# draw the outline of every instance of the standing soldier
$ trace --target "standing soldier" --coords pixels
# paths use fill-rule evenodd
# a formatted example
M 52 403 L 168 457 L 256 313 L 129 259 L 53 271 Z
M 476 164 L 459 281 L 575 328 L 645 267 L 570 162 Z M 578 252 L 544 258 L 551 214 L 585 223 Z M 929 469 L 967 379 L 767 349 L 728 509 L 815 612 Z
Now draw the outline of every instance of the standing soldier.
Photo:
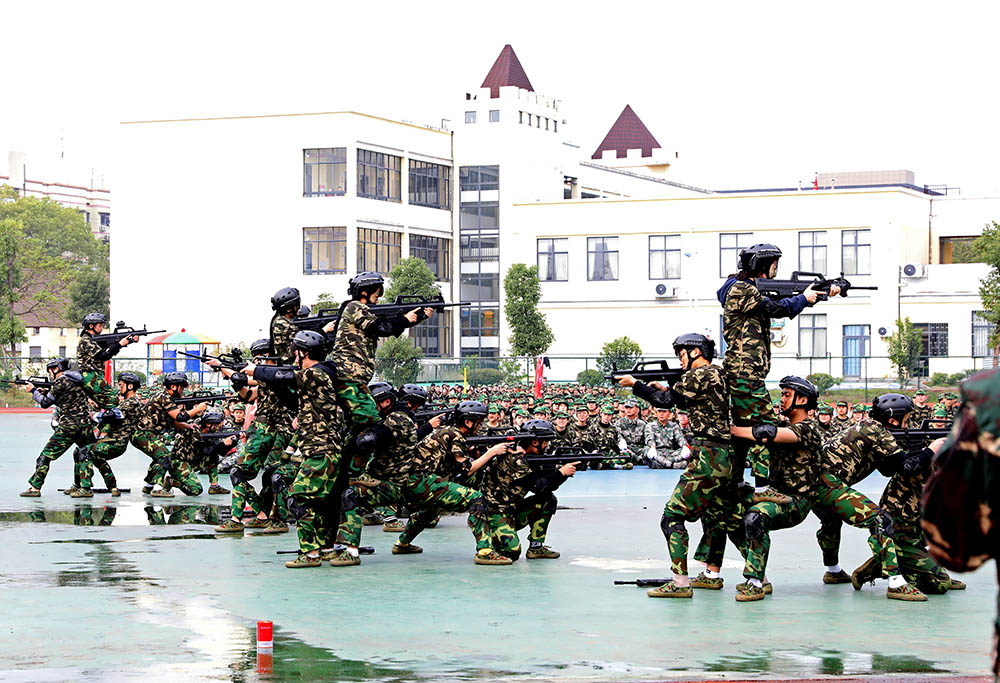
M 291 342 L 294 334 L 298 331 L 292 320 L 298 316 L 301 302 L 299 289 L 288 287 L 281 289 L 271 297 L 271 305 L 274 312 L 269 328 L 270 354 L 281 358 L 283 363 L 290 363 L 293 357 Z
M 589 411 L 586 403 L 582 402 L 576 402 L 574 409 L 574 421 L 571 427 L 576 431 L 578 440 L 585 440 L 588 430 L 589 432 L 590 416 Z
M 639 416 L 638 401 L 634 398 L 627 398 L 623 404 L 624 415 L 619 418 L 616 424 L 620 438 L 619 445 L 623 453 L 627 455 L 632 463 L 639 465 L 645 464 L 643 456 L 645 435 L 644 434 L 646 423 Z
M 118 398 L 113 387 L 104 380 L 104 364 L 120 352 L 122 348 L 139 340 L 138 336 L 125 337 L 117 343 L 104 345 L 93 340 L 93 336 L 101 334 L 107 323 L 106 317 L 100 313 L 90 313 L 85 316 L 77 348 L 77 359 L 84 382 L 84 388 L 88 396 L 102 409 L 115 406 Z
M 946 410 L 946 415 L 949 425 L 957 416 L 960 405 L 958 398 L 958 395 L 953 392 L 947 392 L 942 396 Z
M 831 439 L 835 434 L 835 428 L 832 422 L 833 412 L 831 408 L 828 404 L 824 403 L 818 407 L 816 414 L 817 425 L 822 436 L 824 443 Z
M 569 425 L 569 414 L 562 411 L 557 411 L 554 415 L 553 423 L 555 434 L 553 441 L 553 445 L 558 447 L 579 445 L 579 438 L 576 431 Z
M 647 450 L 646 457 L 651 469 L 682 469 L 686 467 L 690 452 L 684 434 L 680 427 L 671 417 L 671 411 L 668 407 L 655 406 L 657 421 L 648 422 L 645 427 L 644 439 Z
M 832 421 L 835 436 L 838 435 L 853 424 L 848 413 L 850 406 L 848 402 L 841 400 L 836 403 L 836 413 Z
M 909 424 L 911 428 L 919 428 L 923 425 L 924 421 L 931 417 L 931 408 L 928 404 L 928 395 L 926 391 L 922 389 L 918 389 L 913 396 L 914 409 L 909 419 Z
M 57 459 L 75 444 L 81 448 L 95 441 L 84 384 L 84 379 L 80 372 L 69 370 L 69 361 L 64 357 L 47 362 L 46 369 L 52 385 L 46 389 L 36 388 L 29 382 L 24 387 L 43 409 L 55 405 L 59 411 L 58 425 L 43 449 L 36 462 L 36 468 L 29 480 L 29 488 L 19 495 L 23 497 L 39 497 L 41 488 L 45 480 L 52 461 Z
M 757 278 L 775 278 L 782 251 L 772 244 L 756 244 L 741 251 L 739 257 L 739 272 L 729 277 L 716 294 L 723 307 L 723 334 L 727 349 L 723 363 L 732 406 L 732 421 L 737 426 L 749 427 L 760 422 L 774 423 L 769 396 L 764 382 L 770 370 L 771 360 L 770 326 L 773 318 L 794 318 L 807 307 L 816 304 L 820 294 L 809 285 L 801 294 L 778 300 L 773 300 L 761 294 L 756 285 Z M 756 481 L 755 501 L 789 502 L 790 498 L 767 491 L 766 452 L 750 464 Z M 734 456 L 734 471 L 739 478 L 746 463 L 751 442 L 745 439 L 737 439 L 733 442 Z M 839 294 L 839 287 L 832 286 L 829 293 L 831 298 Z

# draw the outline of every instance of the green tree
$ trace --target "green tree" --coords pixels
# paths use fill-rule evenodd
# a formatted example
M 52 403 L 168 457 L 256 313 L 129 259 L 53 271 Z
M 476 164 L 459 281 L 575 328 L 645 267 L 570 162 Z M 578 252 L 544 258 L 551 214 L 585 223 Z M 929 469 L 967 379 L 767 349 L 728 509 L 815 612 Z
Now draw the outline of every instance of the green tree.
M 0 261 L 4 270 L 0 285 L 0 341 L 3 351 L 3 375 L 8 377 L 15 363 L 16 345 L 26 339 L 24 326 L 16 316 L 15 311 L 18 296 L 17 292 L 21 284 L 21 270 L 18 256 L 23 237 L 23 227 L 20 222 L 12 219 L 1 219 L 0 224 Z
M 988 264 L 990 269 L 987 275 L 981 282 L 979 292 L 983 305 L 984 311 L 983 316 L 995 326 L 988 343 L 995 350 L 1000 344 L 1000 224 L 995 221 L 985 227 L 981 235 L 973 243 L 972 248 L 979 261 Z
M 579 384 L 587 386 L 598 386 L 604 382 L 603 376 L 600 371 L 590 368 L 578 373 L 576 380 Z
M 69 292 L 70 303 L 68 311 L 69 320 L 79 323 L 86 314 L 93 312 L 103 313 L 106 317 L 110 315 L 109 277 L 103 269 L 93 268 L 80 274 L 71 286 Z
M 375 371 L 382 379 L 398 387 L 403 384 L 415 382 L 418 376 L 420 368 L 419 360 L 423 355 L 421 349 L 415 347 L 411 339 L 407 337 L 390 337 L 383 340 L 376 352 Z
M 826 373 L 813 373 L 805 378 L 815 385 L 821 395 L 840 382 L 839 378 L 834 377 Z
M 389 272 L 389 282 L 385 292 L 385 300 L 390 301 L 401 295 L 430 297 L 439 295 L 441 291 L 435 282 L 435 276 L 423 260 L 415 257 L 400 260 Z
M 551 345 L 554 340 L 553 332 L 546 322 L 545 317 L 538 309 L 541 293 L 537 266 L 528 266 L 524 264 L 512 264 L 504 280 L 504 286 L 506 298 L 504 312 L 512 333 L 509 339 L 513 355 L 535 357 L 544 353 Z
M 900 388 L 904 386 L 906 381 L 912 374 L 919 362 L 922 351 L 922 334 L 920 329 L 914 327 L 908 317 L 896 320 L 896 330 L 888 337 L 889 357 L 892 364 L 896 370 Z
M 629 369 L 643 356 L 639 344 L 625 335 L 603 345 L 601 353 L 597 360 L 598 368 L 603 376 L 609 374 L 615 369 Z
M 310 306 L 312 315 L 316 315 L 319 310 L 324 309 L 333 309 L 335 312 L 343 302 L 331 293 L 324 292 L 318 295 L 316 302 Z

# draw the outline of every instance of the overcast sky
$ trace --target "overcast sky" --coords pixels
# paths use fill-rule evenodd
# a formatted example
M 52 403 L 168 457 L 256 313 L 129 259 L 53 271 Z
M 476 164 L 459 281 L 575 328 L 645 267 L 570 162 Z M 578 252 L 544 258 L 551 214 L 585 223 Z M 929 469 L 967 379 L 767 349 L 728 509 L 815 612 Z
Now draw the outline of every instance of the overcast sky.
M 6 176 L 7 149 L 27 152 L 29 179 L 89 182 L 114 188 L 114 152 L 118 121 L 144 119 L 353 109 L 433 125 L 461 110 L 465 91 L 477 88 L 505 43 L 511 43 L 537 92 L 562 99 L 568 134 L 590 156 L 625 104 L 630 104 L 665 149 L 681 153 L 670 178 L 711 188 L 786 186 L 811 182 L 814 172 L 905 168 L 916 171 L 918 183 L 961 186 L 963 195 L 1000 194 L 997 75 L 1000 2 L 808 3 L 451 2 L 359 3 L 345 10 L 340 2 L 38 2 L 5 3 L 2 48 L 5 78 L 0 107 L 0 171 Z

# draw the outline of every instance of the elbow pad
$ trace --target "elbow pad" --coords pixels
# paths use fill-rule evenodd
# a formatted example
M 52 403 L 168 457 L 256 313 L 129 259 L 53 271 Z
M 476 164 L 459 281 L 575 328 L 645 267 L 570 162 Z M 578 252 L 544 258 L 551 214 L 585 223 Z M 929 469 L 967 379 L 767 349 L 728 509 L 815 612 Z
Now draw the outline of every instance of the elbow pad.
M 295 376 L 294 372 L 274 366 L 260 365 L 254 371 L 254 375 L 255 379 L 263 380 L 267 382 L 286 383 L 294 381 Z
M 923 468 L 926 464 L 930 462 L 933 457 L 933 451 L 929 448 L 925 448 L 918 451 L 914 452 L 908 454 L 903 461 L 903 470 L 907 473 L 913 473 L 918 471 Z
M 55 399 L 50 394 L 35 388 L 32 393 L 32 398 L 43 408 L 51 407 L 55 403 Z
M 237 372 L 230 376 L 230 379 L 232 387 L 235 391 L 240 391 L 248 386 L 248 377 L 245 373 Z
M 769 445 L 773 442 L 777 435 L 777 426 L 770 423 L 757 423 L 752 426 L 752 436 L 755 441 Z

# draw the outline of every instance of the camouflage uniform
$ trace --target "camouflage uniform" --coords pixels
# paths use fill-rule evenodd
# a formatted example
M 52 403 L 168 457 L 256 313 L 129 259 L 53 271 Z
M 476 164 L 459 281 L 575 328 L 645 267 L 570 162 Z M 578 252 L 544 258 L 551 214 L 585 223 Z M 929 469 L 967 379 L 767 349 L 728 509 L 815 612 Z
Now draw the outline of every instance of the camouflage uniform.
M 620 437 L 613 421 L 604 425 L 599 418 L 590 425 L 586 439 L 600 452 L 606 456 L 606 464 L 613 467 L 625 465 L 628 461 L 628 454 L 620 452 L 619 443 Z
M 104 378 L 104 362 L 115 356 L 122 347 L 118 344 L 106 347 L 93 340 L 93 333 L 85 329 L 80 335 L 77 350 L 77 361 L 84 379 L 84 388 L 88 396 L 102 409 L 115 406 L 118 402 L 118 396 L 115 390 Z
M 890 576 L 900 574 L 896 547 L 892 537 L 892 524 L 890 516 L 871 500 L 851 487 L 866 478 L 877 468 L 894 468 L 901 451 L 891 433 L 881 424 L 869 419 L 863 419 L 860 423 L 844 431 L 826 444 L 823 460 L 823 467 L 814 499 L 813 511 L 822 522 L 817 534 L 817 540 L 822 551 L 824 565 L 831 566 L 839 564 L 840 535 L 843 522 L 870 530 L 869 545 L 874 556 Z
M 932 407 L 926 403 L 922 406 L 917 406 L 914 402 L 914 408 L 910 415 L 908 424 L 912 427 L 916 427 L 918 428 L 923 424 L 924 420 L 930 419 L 932 415 Z
M 174 461 L 169 455 L 167 433 L 172 432 L 174 419 L 167 413 L 175 408 L 171 395 L 164 391 L 149 400 L 142 413 L 136 430 L 130 443 L 151 458 L 152 462 L 145 479 L 147 484 L 164 484 L 166 475 L 170 474 L 171 478 L 186 495 L 201 495 L 203 488 L 197 477 L 186 463 L 180 460 Z
M 107 462 L 122 455 L 126 450 L 130 440 L 138 425 L 144 408 L 136 395 L 119 402 L 117 407 L 123 418 L 120 422 L 114 422 L 104 427 L 97 441 L 90 445 L 81 448 L 76 459 L 76 470 L 80 487 L 86 489 L 92 488 L 92 478 L 95 465 L 101 473 L 107 488 L 117 488 L 117 482 Z
M 687 442 L 679 425 L 672 418 L 665 425 L 656 420 L 647 423 L 644 432 L 644 439 L 646 447 L 655 449 L 655 455 L 647 455 L 649 468 L 680 469 L 686 467 L 687 459 L 684 451 L 687 446 Z
M 36 468 L 29 480 L 30 487 L 41 489 L 50 467 L 50 463 L 60 457 L 74 444 L 81 448 L 88 445 L 94 441 L 93 426 L 91 422 L 86 393 L 84 387 L 62 374 L 54 380 L 46 393 L 36 388 L 33 393 L 33 398 L 44 407 L 55 405 L 59 410 L 59 423 L 36 460 Z
M 833 437 L 838 436 L 849 428 L 854 425 L 854 423 L 849 416 L 842 419 L 835 414 L 831 421 L 833 433 Z
M 294 359 L 294 353 L 291 347 L 291 342 L 298 329 L 292 321 L 280 314 L 276 314 L 270 325 L 270 335 L 272 351 L 273 355 L 281 358 L 283 363 L 291 365 Z
M 624 416 L 619 418 L 615 424 L 620 438 L 625 440 L 627 447 L 627 454 L 630 460 L 636 464 L 644 464 L 644 460 L 642 454 L 644 443 L 646 422 L 640 418 L 630 419 Z
M 997 483 L 1000 479 L 1000 462 L 997 435 L 1000 418 L 997 407 L 997 398 L 1000 394 L 1000 369 L 993 369 L 973 375 L 961 385 L 962 400 L 961 409 L 948 439 L 934 460 L 935 470 L 925 486 L 921 524 L 932 556 L 944 567 L 956 571 L 974 570 L 996 555 L 995 525 L 1000 504 Z M 997 645 L 1000 640 L 1000 603 L 994 627 L 993 654 L 993 671 L 995 679 L 1000 680 L 1000 662 Z

